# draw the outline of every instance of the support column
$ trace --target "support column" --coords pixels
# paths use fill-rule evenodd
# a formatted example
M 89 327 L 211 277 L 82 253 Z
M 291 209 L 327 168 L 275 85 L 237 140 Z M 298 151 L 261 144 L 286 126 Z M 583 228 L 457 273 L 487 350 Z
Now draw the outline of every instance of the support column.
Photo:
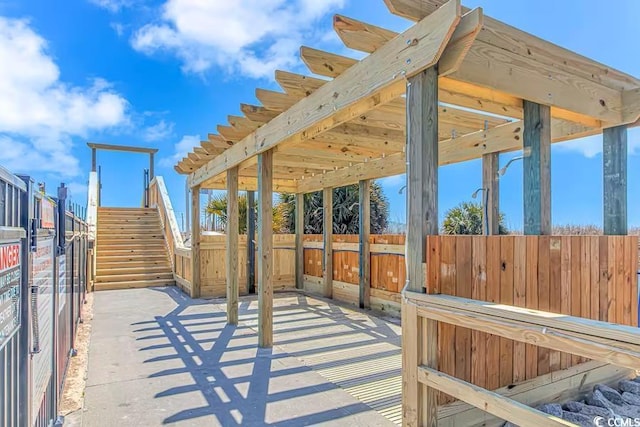
M 227 170 L 227 223 L 226 232 L 227 236 L 226 249 L 226 271 L 227 315 L 227 323 L 231 325 L 238 325 L 239 276 L 238 265 L 239 241 L 239 217 L 238 194 L 238 166 Z
M 273 219 L 272 200 L 273 182 L 273 151 L 270 150 L 258 155 L 258 184 L 259 198 L 258 221 L 258 277 L 259 299 L 259 317 L 258 324 L 259 346 L 265 348 L 273 347 L 273 287 L 272 283 L 273 247 L 272 225 Z
M 323 226 L 324 268 L 323 274 L 324 284 L 324 296 L 328 298 L 332 298 L 333 277 L 333 250 L 332 246 L 333 240 L 333 188 L 325 188 L 323 191 Z
M 96 148 L 92 148 L 91 150 L 92 154 L 92 172 L 96 172 L 97 170 L 97 152 Z
M 296 289 L 304 289 L 304 209 L 304 193 L 297 193 L 295 201 L 295 240 L 296 262 L 295 268 L 296 274 Z
M 150 178 L 148 179 L 153 180 L 154 176 L 155 178 L 154 166 L 155 168 L 154 153 L 149 153 L 150 159 L 149 172 Z
M 191 252 L 192 272 L 191 295 L 192 298 L 199 298 L 201 295 L 201 288 L 200 247 L 201 236 L 200 235 L 200 186 L 196 186 L 191 189 L 192 196 L 191 199 L 192 226 L 191 233 Z
M 484 154 L 482 158 L 483 178 L 483 188 L 485 189 L 483 193 L 483 207 L 485 211 L 483 214 L 483 234 L 488 235 L 499 235 L 499 181 L 498 177 L 499 165 L 499 153 Z
M 407 273 L 407 290 L 415 292 L 423 292 L 423 288 L 426 284 L 424 265 L 426 261 L 426 236 L 438 234 L 438 75 L 437 65 L 409 78 L 407 89 L 407 148 L 406 152 L 407 164 L 407 238 L 406 251 Z M 418 364 L 434 368 L 438 368 L 438 329 L 436 321 L 418 318 L 415 306 L 403 303 L 402 309 L 403 385 L 403 426 L 437 426 L 437 402 L 438 392 L 419 383 L 417 372 Z
M 359 268 L 360 272 L 359 279 L 359 308 L 370 308 L 370 234 L 371 222 L 370 199 L 371 180 L 361 180 L 359 183 Z
M 247 276 L 247 286 L 249 294 L 253 294 L 256 292 L 255 287 L 255 232 L 256 227 L 255 208 L 255 195 L 254 191 L 247 191 Z
M 550 107 L 525 100 L 523 104 L 524 108 L 524 126 L 523 137 L 524 159 L 523 172 L 524 194 L 524 235 L 551 235 L 551 190 L 550 186 L 551 180 L 550 164 L 551 122 Z
M 624 125 L 605 129 L 603 132 L 603 177 L 604 183 L 603 188 L 604 192 L 603 202 L 604 210 L 603 215 L 604 235 L 624 235 L 628 234 L 627 201 L 628 194 L 627 181 L 627 127 Z

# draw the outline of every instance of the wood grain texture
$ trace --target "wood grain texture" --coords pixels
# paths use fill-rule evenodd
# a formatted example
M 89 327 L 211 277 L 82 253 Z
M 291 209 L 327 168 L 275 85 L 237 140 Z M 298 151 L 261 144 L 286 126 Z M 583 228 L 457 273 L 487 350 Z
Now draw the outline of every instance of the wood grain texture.
M 191 298 L 199 298 L 201 295 L 201 274 L 200 276 L 201 266 L 200 239 L 201 239 L 200 224 L 201 217 L 200 214 L 200 186 L 191 187 L 191 249 L 192 253 L 191 260 L 191 270 L 193 273 L 191 283 Z
M 538 235 L 551 233 L 551 177 L 550 161 L 551 124 L 550 107 L 527 101 L 524 101 L 524 122 L 523 139 L 524 161 L 523 170 L 524 230 L 524 234 Z
M 324 296 L 330 298 L 332 297 L 334 271 L 333 260 L 333 188 L 325 188 L 323 191 L 323 246 L 324 250 L 323 265 L 324 291 Z
M 483 222 L 483 233 L 486 235 L 495 235 L 499 234 L 500 207 L 499 198 L 499 179 L 498 175 L 499 167 L 499 152 L 482 155 L 482 177 L 483 183 L 482 187 L 486 193 L 482 194 L 484 202 L 483 205 L 486 203 L 485 211 L 486 217 Z
M 295 200 L 295 236 L 296 264 L 295 268 L 296 274 L 296 288 L 300 289 L 304 289 L 304 282 L 305 250 L 303 245 L 304 231 L 304 193 L 297 193 Z
M 371 209 L 370 196 L 371 182 L 367 180 L 359 181 L 359 308 L 370 308 L 371 271 L 370 235 L 371 227 Z
M 263 348 L 271 348 L 273 343 L 273 236 L 272 226 L 273 222 L 272 195 L 273 151 L 269 150 L 262 153 L 258 156 L 258 185 L 259 189 L 258 212 L 258 301 L 259 314 L 258 335 L 259 346 Z
M 627 126 L 618 126 L 604 129 L 603 134 L 603 196 L 604 212 L 603 216 L 604 222 L 604 234 L 609 235 L 627 235 L 627 195 L 628 191 L 627 186 Z
M 238 257 L 239 247 L 239 216 L 238 193 L 238 167 L 227 170 L 227 203 L 226 252 L 227 306 L 227 323 L 231 325 L 238 325 L 238 320 L 239 280 L 239 261 Z

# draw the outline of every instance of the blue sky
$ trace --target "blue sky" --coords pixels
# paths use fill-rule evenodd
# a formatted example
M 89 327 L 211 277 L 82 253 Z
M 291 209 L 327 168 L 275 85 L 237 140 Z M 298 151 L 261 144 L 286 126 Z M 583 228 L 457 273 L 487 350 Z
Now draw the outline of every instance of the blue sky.
M 67 0 L 61 3 L 48 0 L 0 0 L 0 164 L 16 173 L 27 173 L 46 183 L 51 194 L 61 180 L 69 184 L 73 199 L 84 204 L 91 156 L 86 141 L 159 147 L 157 174 L 164 176 L 177 213 L 184 211 L 184 179 L 173 171 L 173 163 L 230 114 L 239 115 L 239 102 L 258 104 L 253 92 L 256 87 L 277 89 L 272 72 L 277 68 L 305 73 L 305 68 L 297 56 L 297 48 L 303 44 L 347 55 L 359 55 L 343 47 L 331 30 L 331 14 L 339 13 L 400 31 L 411 24 L 390 14 L 381 0 Z M 640 46 L 637 42 L 640 2 L 633 0 L 606 2 L 591 0 L 537 1 L 535 7 L 524 1 L 465 1 L 468 7 L 482 6 L 486 14 L 633 75 L 640 76 Z M 599 137 L 555 145 L 552 149 L 552 214 L 554 224 L 602 223 L 602 162 Z M 148 165 L 146 156 L 101 152 L 98 159 L 103 171 L 103 204 L 114 206 L 139 206 L 142 194 L 142 169 Z M 440 168 L 440 212 L 468 199 L 481 182 L 479 160 Z M 511 228 L 522 229 L 522 168 L 518 161 L 501 180 L 501 204 Z M 636 129 L 629 132 L 629 222 L 640 226 L 640 207 L 635 196 L 640 191 L 640 132 Z M 382 181 L 391 203 L 391 221 L 405 222 L 404 196 L 397 194 L 405 178 L 393 177 Z M 502 164 L 518 153 L 501 155 Z

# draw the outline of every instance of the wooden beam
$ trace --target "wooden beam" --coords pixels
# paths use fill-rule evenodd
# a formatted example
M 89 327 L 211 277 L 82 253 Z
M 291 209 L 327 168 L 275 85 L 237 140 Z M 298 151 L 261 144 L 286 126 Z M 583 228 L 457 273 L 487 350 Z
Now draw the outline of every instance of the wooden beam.
M 482 179 L 484 192 L 482 194 L 484 211 L 483 215 L 487 215 L 483 220 L 483 231 L 485 235 L 496 235 L 500 234 L 499 229 L 500 216 L 499 207 L 499 180 L 498 176 L 499 168 L 499 152 L 482 155 Z
M 371 181 L 362 179 L 359 183 L 359 306 L 361 309 L 370 308 L 370 279 L 371 275 L 370 260 L 370 242 L 371 216 L 370 201 Z
M 191 176 L 191 186 L 197 185 L 254 155 L 272 148 L 283 142 L 302 142 L 349 121 L 363 113 L 400 96 L 405 92 L 405 82 L 401 79 L 390 79 L 389 76 L 411 76 L 436 63 L 444 50 L 460 19 L 460 0 L 451 0 L 448 4 L 395 39 L 353 67 L 329 84 L 323 86 L 308 97 L 300 101 L 287 111 L 260 128 L 239 143 L 211 161 Z M 378 69 L 378 73 L 371 73 L 371 69 Z M 406 40 L 413 41 L 408 47 Z
M 239 281 L 238 258 L 239 252 L 239 217 L 238 194 L 238 168 L 234 167 L 227 171 L 227 222 L 226 233 L 227 237 L 226 242 L 226 271 L 227 323 L 231 325 L 238 325 L 238 319 Z
M 307 76 L 301 75 L 285 71 L 277 70 L 275 73 L 275 78 L 278 83 L 288 95 L 291 95 L 299 98 L 303 98 L 310 95 L 312 93 L 328 82 L 329 81 Z
M 292 107 L 297 101 L 297 99 L 285 93 L 277 92 L 269 90 L 257 88 L 255 92 L 257 98 L 264 106 L 267 109 L 275 111 L 285 111 Z
M 259 128 L 263 123 L 255 122 L 245 117 L 236 116 L 232 115 L 228 115 L 228 120 L 232 127 L 236 128 L 238 131 L 251 132 Z
M 256 292 L 255 287 L 255 244 L 256 232 L 255 234 L 256 226 L 255 203 L 255 195 L 254 191 L 247 191 L 247 267 L 247 273 L 246 271 L 248 293 L 253 294 Z
M 436 65 L 409 79 L 407 86 L 407 212 L 407 289 L 420 293 L 427 284 L 423 265 L 426 261 L 426 236 L 438 234 L 438 93 L 438 71 Z M 424 388 L 415 384 L 413 378 L 408 378 L 408 372 L 403 379 L 403 395 L 407 396 L 415 393 L 413 404 L 409 404 L 414 410 L 404 412 L 403 425 L 437 425 L 437 404 L 438 392 L 431 388 Z M 408 343 L 416 337 L 403 335 L 403 348 L 411 346 L 417 354 L 411 357 L 420 361 L 424 360 L 429 367 L 438 368 L 437 323 L 432 321 L 422 322 L 416 320 L 418 324 L 418 332 L 426 336 L 427 344 L 424 349 L 420 343 Z
M 296 282 L 296 289 L 304 289 L 304 251 L 303 243 L 304 233 L 304 193 L 297 193 L 295 197 L 295 244 L 296 256 L 295 260 Z
M 220 134 L 226 141 L 234 143 L 240 141 L 252 132 L 250 132 L 239 130 L 233 127 L 221 125 L 217 125 L 217 130 Z
M 627 181 L 627 127 L 623 125 L 616 127 L 610 128 L 603 130 L 603 178 L 604 232 L 605 235 L 625 235 L 628 233 L 627 226 L 627 196 L 628 192 Z
M 214 134 L 208 134 L 208 142 L 210 142 L 214 147 L 223 149 L 225 150 L 229 148 L 233 145 L 233 143 L 227 140 L 225 140 L 222 136 Z
M 333 188 L 323 188 L 323 245 L 324 249 L 323 258 L 323 276 L 324 296 L 328 298 L 332 298 L 333 282 Z
M 333 26 L 335 31 L 347 47 L 364 52 L 371 53 L 378 49 L 398 35 L 398 33 L 380 27 L 355 20 L 342 15 L 335 14 L 333 21 Z
M 253 121 L 262 123 L 266 123 L 278 116 L 278 112 L 266 109 L 265 107 L 246 104 L 241 104 L 241 110 L 249 119 Z
M 273 179 L 273 189 L 275 192 L 286 193 L 294 193 L 297 189 L 297 185 L 296 181 L 289 179 Z M 253 176 L 239 176 L 239 190 L 246 191 L 258 191 L 258 180 L 256 174 Z M 202 184 L 202 188 L 222 190 L 226 190 L 226 174 L 223 177 L 208 181 Z
M 272 193 L 273 189 L 272 180 L 273 151 L 269 150 L 258 155 L 259 206 L 258 211 L 258 278 L 259 300 L 258 326 L 259 346 L 263 348 L 270 348 L 273 344 L 273 229 L 273 208 Z
M 159 150 L 155 148 L 151 148 L 134 146 L 114 145 L 110 144 L 96 143 L 90 142 L 86 144 L 93 150 L 121 151 L 126 152 L 144 153 L 147 154 L 157 153 Z
M 484 18 L 484 29 L 468 53 L 459 71 L 451 77 L 457 79 L 492 88 L 543 104 L 549 104 L 569 112 L 574 112 L 586 117 L 593 117 L 613 125 L 634 122 L 631 116 L 624 117 L 623 90 L 632 90 L 640 87 L 640 80 L 567 50 L 489 17 Z M 419 21 L 445 4 L 444 0 L 385 0 L 391 12 Z
M 551 235 L 551 171 L 550 167 L 551 159 L 550 151 L 551 135 L 551 120 L 549 107 L 525 100 L 524 105 L 523 149 L 524 155 L 523 175 L 524 195 L 524 233 L 531 235 Z
M 200 186 L 191 187 L 192 198 L 191 199 L 191 211 L 192 215 L 191 222 L 191 265 L 192 269 L 191 294 L 191 298 L 200 298 L 201 294 L 201 274 L 200 259 L 201 261 L 200 244 L 201 239 L 200 232 Z
M 470 404 L 491 414 L 522 427 L 555 426 L 575 426 L 575 424 L 537 410 L 526 405 L 493 392 L 456 378 L 428 367 L 420 367 L 418 373 L 420 382 L 455 398 Z

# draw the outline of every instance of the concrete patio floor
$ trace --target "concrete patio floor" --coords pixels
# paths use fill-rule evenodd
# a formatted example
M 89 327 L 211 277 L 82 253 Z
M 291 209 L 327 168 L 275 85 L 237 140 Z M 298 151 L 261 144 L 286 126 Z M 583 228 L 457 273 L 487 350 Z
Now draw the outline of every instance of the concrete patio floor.
M 192 300 L 174 287 L 99 292 L 95 294 L 93 328 L 90 346 L 88 375 L 82 419 L 83 426 L 147 426 L 162 425 L 217 426 L 292 426 L 315 425 L 354 426 L 392 426 L 401 422 L 401 369 L 400 326 L 380 318 L 297 293 L 276 294 L 274 301 L 274 348 L 267 350 L 257 348 L 257 299 L 253 297 L 240 298 L 240 324 L 236 327 L 227 326 L 224 301 Z

